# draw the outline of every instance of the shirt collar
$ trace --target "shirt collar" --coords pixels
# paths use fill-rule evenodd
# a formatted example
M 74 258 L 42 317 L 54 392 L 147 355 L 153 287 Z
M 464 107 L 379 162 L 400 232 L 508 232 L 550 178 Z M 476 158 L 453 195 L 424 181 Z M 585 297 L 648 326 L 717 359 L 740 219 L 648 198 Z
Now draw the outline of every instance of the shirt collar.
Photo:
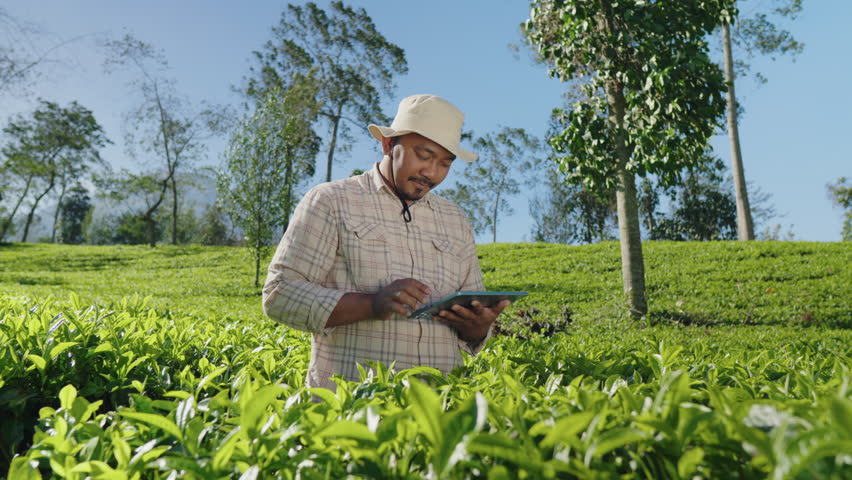
M 384 191 L 395 199 L 395 201 L 399 202 L 398 198 L 391 188 L 384 182 L 380 173 L 379 168 L 380 163 L 376 162 L 373 168 L 366 172 L 368 178 L 371 183 L 372 190 L 377 193 Z M 422 199 L 413 202 L 408 208 L 413 208 L 422 203 L 427 205 L 429 208 L 434 210 L 433 199 L 433 194 L 430 190 Z

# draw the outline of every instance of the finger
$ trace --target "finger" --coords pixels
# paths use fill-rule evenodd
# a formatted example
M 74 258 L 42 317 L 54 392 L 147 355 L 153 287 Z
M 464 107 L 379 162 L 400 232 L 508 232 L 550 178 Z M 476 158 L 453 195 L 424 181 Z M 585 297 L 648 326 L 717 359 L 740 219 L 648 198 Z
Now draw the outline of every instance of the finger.
M 448 310 L 441 310 L 439 313 L 439 317 L 443 320 L 455 326 L 462 326 L 468 323 L 468 320 L 458 315 L 452 311 Z
M 495 316 L 499 316 L 501 312 L 511 304 L 511 300 L 503 300 L 498 304 L 490 309 L 494 312 Z
M 469 320 L 475 320 L 479 317 L 476 312 L 460 305 L 454 305 L 449 309 L 456 315 L 461 318 Z
M 397 292 L 394 296 L 395 301 L 409 307 L 413 310 L 417 308 L 418 298 L 412 295 L 406 290 L 402 290 Z
M 429 296 L 418 289 L 408 287 L 402 290 L 404 298 L 411 298 L 415 303 L 419 302 L 421 303 L 425 302 L 428 297 Z
M 405 284 L 404 288 L 418 292 L 418 294 L 428 295 L 431 294 L 431 289 L 425 284 L 413 278 L 404 279 Z
M 394 312 L 404 316 L 408 316 L 410 314 L 410 310 L 406 308 L 406 307 L 399 303 L 392 303 L 391 306 L 391 310 Z
M 471 303 L 472 309 L 476 314 L 476 315 L 481 316 L 484 312 L 485 309 L 483 304 L 478 300 L 475 300 Z

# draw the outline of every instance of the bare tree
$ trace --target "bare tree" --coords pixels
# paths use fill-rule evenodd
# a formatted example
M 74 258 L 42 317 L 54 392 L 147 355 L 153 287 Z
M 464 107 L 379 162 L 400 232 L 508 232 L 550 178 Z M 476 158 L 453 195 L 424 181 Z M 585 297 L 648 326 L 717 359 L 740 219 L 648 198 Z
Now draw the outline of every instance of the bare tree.
M 186 100 L 177 95 L 174 80 L 167 76 L 168 64 L 162 51 L 155 50 L 153 46 L 126 34 L 121 40 L 107 42 L 106 47 L 109 53 L 105 66 L 109 72 L 116 67 L 130 67 L 137 74 L 130 83 L 142 98 L 138 107 L 126 115 L 126 121 L 132 127 L 127 130 L 126 145 L 131 156 L 138 156 L 135 146 L 157 158 L 161 177 L 155 183 L 160 185 L 158 198 L 151 202 L 142 216 L 149 228 L 151 246 L 155 245 L 154 215 L 166 199 L 167 193 L 171 192 L 172 208 L 172 243 L 176 245 L 178 236 L 179 193 L 177 171 L 187 168 L 206 151 L 204 141 L 227 130 L 229 115 L 228 110 L 222 107 L 204 106 L 198 109 L 191 108 Z

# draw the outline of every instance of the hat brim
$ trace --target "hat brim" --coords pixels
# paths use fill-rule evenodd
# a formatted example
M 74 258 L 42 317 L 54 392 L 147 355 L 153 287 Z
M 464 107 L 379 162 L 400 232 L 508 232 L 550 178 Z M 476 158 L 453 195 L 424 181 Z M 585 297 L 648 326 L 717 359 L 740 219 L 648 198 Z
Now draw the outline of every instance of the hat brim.
M 416 133 L 428 138 L 428 136 L 420 132 L 413 130 L 403 130 L 397 131 L 392 128 L 371 124 L 367 126 L 370 132 L 377 140 L 381 141 L 384 136 L 390 138 L 412 133 Z M 478 154 L 469 151 L 464 149 L 459 146 L 447 145 L 430 138 L 431 139 L 452 153 L 457 157 L 468 163 L 472 163 L 478 159 Z

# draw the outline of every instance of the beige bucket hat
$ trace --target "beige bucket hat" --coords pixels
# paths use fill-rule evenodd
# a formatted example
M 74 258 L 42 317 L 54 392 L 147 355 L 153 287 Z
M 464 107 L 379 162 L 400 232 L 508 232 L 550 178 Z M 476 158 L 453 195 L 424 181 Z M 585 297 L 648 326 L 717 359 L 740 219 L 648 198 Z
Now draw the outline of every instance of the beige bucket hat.
M 420 94 L 407 97 L 400 102 L 397 113 L 390 127 L 378 126 L 372 123 L 368 127 L 369 131 L 377 140 L 381 141 L 382 137 L 391 137 L 414 133 L 419 134 L 439 144 L 458 157 L 469 163 L 477 160 L 478 155 L 460 147 L 461 130 L 464 119 L 464 114 L 448 101 L 438 96 L 425 94 Z

